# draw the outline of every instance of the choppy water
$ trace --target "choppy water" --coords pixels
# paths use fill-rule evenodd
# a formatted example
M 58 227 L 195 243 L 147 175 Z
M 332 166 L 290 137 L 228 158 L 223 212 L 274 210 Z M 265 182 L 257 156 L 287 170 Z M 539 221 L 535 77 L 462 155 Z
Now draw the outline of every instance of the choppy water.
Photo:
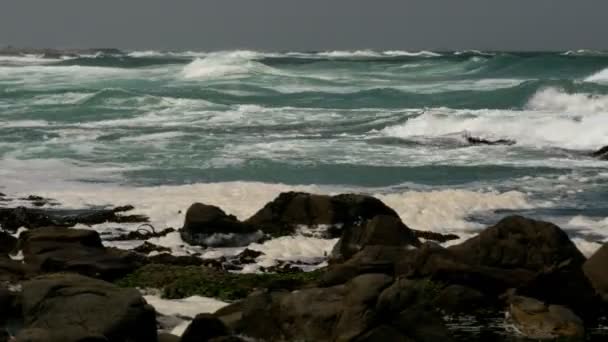
M 268 53 L 240 51 L 210 53 L 145 51 L 58 58 L 36 56 L 0 57 L 0 191 L 45 192 L 72 200 L 119 202 L 126 199 L 148 205 L 152 216 L 164 205 L 133 195 L 144 189 L 157 189 L 148 195 L 182 204 L 198 199 L 219 202 L 238 211 L 244 196 L 252 208 L 280 191 L 302 184 L 316 191 L 361 190 L 386 196 L 410 224 L 436 230 L 475 229 L 495 216 L 487 216 L 498 210 L 513 210 L 555 220 L 570 228 L 573 236 L 584 235 L 581 247 L 608 238 L 608 164 L 585 156 L 591 151 L 608 144 L 608 54 L 591 51 L 556 53 L 527 53 L 363 51 Z M 491 139 L 512 139 L 518 143 L 511 146 L 467 146 L 464 134 Z M 191 194 L 177 201 L 177 192 Z

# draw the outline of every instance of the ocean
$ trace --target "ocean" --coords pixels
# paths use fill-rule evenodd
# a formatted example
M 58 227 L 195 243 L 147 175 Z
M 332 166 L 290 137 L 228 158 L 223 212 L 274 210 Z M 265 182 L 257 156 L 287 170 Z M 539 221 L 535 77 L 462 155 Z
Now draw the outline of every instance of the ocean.
M 102 206 L 132 204 L 158 227 L 181 227 L 187 206 L 196 201 L 218 205 L 240 218 L 247 218 L 282 191 L 295 190 L 322 193 L 360 192 L 373 194 L 395 209 L 410 228 L 457 234 L 461 241 L 508 214 L 520 214 L 553 222 L 566 229 L 577 246 L 588 256 L 608 240 L 608 162 L 591 158 L 589 153 L 608 144 L 608 53 L 589 51 L 527 53 L 467 51 L 455 52 L 364 51 L 276 52 L 235 51 L 215 52 L 108 51 L 85 55 L 47 56 L 32 55 L 0 56 L 0 192 L 18 195 L 35 194 L 53 198 L 64 207 Z M 268 260 L 313 258 L 329 251 L 335 242 L 295 236 L 265 242 Z M 516 143 L 509 145 L 470 145 L 467 136 L 490 140 L 506 139 Z M 178 249 L 184 246 L 177 235 L 158 242 Z M 101 231 L 116 228 L 109 224 L 95 227 Z

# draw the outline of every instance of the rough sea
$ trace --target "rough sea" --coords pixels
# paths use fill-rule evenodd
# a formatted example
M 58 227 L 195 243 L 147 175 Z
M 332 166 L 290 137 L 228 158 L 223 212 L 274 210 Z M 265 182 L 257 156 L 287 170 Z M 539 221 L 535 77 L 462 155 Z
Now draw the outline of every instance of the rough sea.
M 352 51 L 267 53 L 250 51 L 204 52 L 118 51 L 75 56 L 0 56 L 0 192 L 18 195 L 36 194 L 54 198 L 64 207 L 99 206 L 133 204 L 139 213 L 150 215 L 153 225 L 181 227 L 184 211 L 195 201 L 218 205 L 241 218 L 247 218 L 282 191 L 297 190 L 321 193 L 363 192 L 375 195 L 394 208 L 410 228 L 458 234 L 461 241 L 507 214 L 517 213 L 554 222 L 566 229 L 582 252 L 589 255 L 608 239 L 608 162 L 590 158 L 589 153 L 608 144 L 608 54 L 594 51 L 525 53 L 466 51 L 460 52 Z M 268 260 L 322 257 L 336 242 L 296 236 L 271 240 L 258 247 L 266 251 Z M 511 145 L 468 145 L 466 136 L 490 140 L 505 139 L 516 142 Z M 177 233 L 156 243 L 184 249 Z M 109 224 L 96 227 L 100 231 L 116 228 Z

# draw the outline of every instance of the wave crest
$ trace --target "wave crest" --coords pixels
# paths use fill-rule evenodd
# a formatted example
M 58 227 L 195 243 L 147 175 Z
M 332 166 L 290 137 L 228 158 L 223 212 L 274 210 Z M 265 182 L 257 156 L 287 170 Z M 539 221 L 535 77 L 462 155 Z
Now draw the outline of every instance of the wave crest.
M 233 52 L 212 53 L 203 58 L 198 58 L 183 68 L 182 72 L 182 76 L 187 79 L 201 79 L 205 80 L 229 77 L 235 77 L 244 76 L 252 74 L 280 74 L 280 71 L 255 60 L 262 55 L 255 52 L 249 51 L 235 51 Z

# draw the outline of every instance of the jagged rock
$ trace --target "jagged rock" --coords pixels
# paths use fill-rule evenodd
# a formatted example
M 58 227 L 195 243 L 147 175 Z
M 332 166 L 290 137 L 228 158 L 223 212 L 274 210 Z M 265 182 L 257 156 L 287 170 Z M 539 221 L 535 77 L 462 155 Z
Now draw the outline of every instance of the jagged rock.
M 141 245 L 132 250 L 136 252 L 141 253 L 146 255 L 151 253 L 152 252 L 171 252 L 170 248 L 160 246 L 150 243 L 146 241 Z
M 331 259 L 335 262 L 337 260 L 346 260 L 363 249 L 368 246 L 384 246 L 412 248 L 420 246 L 420 243 L 411 230 L 405 225 L 401 221 L 398 217 L 390 216 L 377 216 L 372 219 L 345 229 L 344 233 L 332 251 Z
M 264 232 L 273 236 L 280 236 L 293 234 L 299 226 L 328 226 L 324 237 L 335 238 L 341 235 L 343 227 L 358 223 L 372 218 L 379 215 L 398 216 L 396 212 L 374 197 L 355 194 L 345 194 L 334 196 L 319 195 L 297 192 L 287 192 L 281 194 L 245 222 L 257 226 Z
M 472 145 L 512 145 L 516 144 L 516 141 L 507 139 L 504 139 L 490 140 L 476 137 L 468 136 L 467 135 L 466 140 L 467 142 Z
M 40 228 L 22 233 L 19 240 L 19 245 L 23 253 L 25 262 L 34 267 L 40 272 L 58 272 L 62 271 L 73 272 L 106 280 L 111 280 L 119 278 L 131 272 L 142 265 L 144 261 L 141 256 L 127 251 L 103 247 L 101 240 L 97 232 L 89 230 L 83 230 L 67 228 Z
M 517 296 L 513 296 L 510 300 L 508 312 L 510 318 L 520 332 L 529 338 L 538 339 L 571 338 L 582 338 L 585 333 L 583 321 L 570 310 L 566 307 L 555 305 L 546 305 L 542 302 L 532 298 Z
M 156 341 L 157 337 L 155 314 L 154 308 L 148 305 L 137 290 L 119 288 L 109 283 L 73 274 L 54 274 L 37 278 L 24 283 L 21 295 L 25 329 L 18 336 L 18 341 L 47 342 L 108 341 L 124 341 L 143 342 Z
M 239 264 L 251 264 L 256 262 L 256 259 L 264 254 L 263 252 L 252 250 L 247 248 L 244 251 L 237 255 L 235 259 L 237 260 Z
M 185 242 L 194 245 L 221 247 L 230 246 L 244 246 L 260 240 L 263 236 L 256 228 L 249 224 L 241 222 L 233 215 L 228 215 L 221 209 L 217 207 L 199 203 L 195 203 L 188 209 L 183 227 L 180 231 L 180 235 Z
M 215 316 L 210 314 L 198 314 L 185 331 L 181 338 L 180 342 L 204 342 L 209 341 L 214 338 L 230 335 L 230 332 L 223 322 Z
M 608 160 L 608 146 L 605 146 L 592 153 L 591 156 L 603 160 Z
M 156 232 L 152 226 L 146 225 L 151 228 L 150 230 L 141 228 L 141 227 L 135 231 L 130 232 L 116 236 L 111 237 L 104 239 L 107 241 L 122 241 L 143 240 L 147 240 L 152 238 L 156 238 L 163 237 L 176 231 L 172 228 L 168 228 L 158 232 Z
M 36 209 L 21 207 L 15 208 L 0 208 L 0 224 L 5 230 L 14 231 L 21 227 L 32 229 L 44 227 L 71 227 L 77 224 L 93 225 L 108 222 L 124 223 L 147 222 L 148 218 L 140 215 L 133 215 L 127 216 L 117 215 L 124 208 L 112 209 L 94 209 L 72 210 L 50 209 Z
M 423 231 L 411 229 L 414 233 L 415 236 L 419 239 L 424 239 L 430 241 L 434 241 L 439 243 L 443 243 L 449 241 L 461 239 L 458 235 L 452 234 L 443 234 L 435 232 L 427 231 Z
M 604 244 L 592 257 L 587 260 L 583 266 L 583 269 L 585 274 L 592 284 L 594 288 L 604 301 L 608 301 L 608 244 Z

